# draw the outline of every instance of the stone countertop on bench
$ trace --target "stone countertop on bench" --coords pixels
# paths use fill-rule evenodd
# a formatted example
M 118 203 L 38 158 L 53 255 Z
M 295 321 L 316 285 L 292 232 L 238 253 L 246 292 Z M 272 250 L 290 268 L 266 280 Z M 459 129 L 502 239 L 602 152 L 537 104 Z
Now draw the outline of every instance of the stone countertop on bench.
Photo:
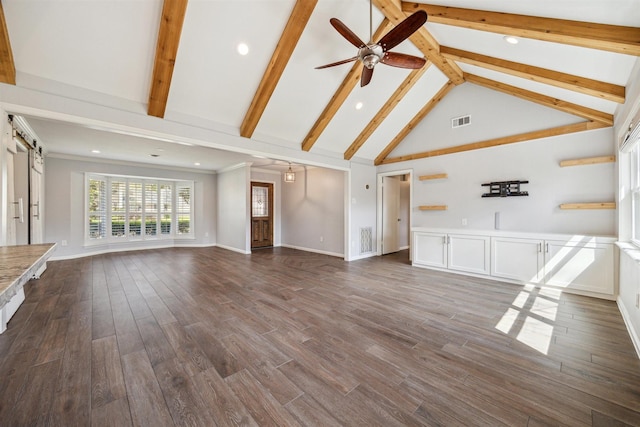
M 30 280 L 51 255 L 56 245 L 55 243 L 12 246 L 0 246 L 0 309 L 20 290 L 23 285 Z

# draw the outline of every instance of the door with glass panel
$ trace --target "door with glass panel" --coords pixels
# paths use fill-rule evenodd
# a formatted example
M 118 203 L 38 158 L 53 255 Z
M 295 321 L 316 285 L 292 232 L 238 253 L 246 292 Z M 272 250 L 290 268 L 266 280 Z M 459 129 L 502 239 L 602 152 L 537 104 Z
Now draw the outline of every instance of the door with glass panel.
M 273 246 L 273 184 L 269 183 L 251 182 L 251 249 L 256 248 Z

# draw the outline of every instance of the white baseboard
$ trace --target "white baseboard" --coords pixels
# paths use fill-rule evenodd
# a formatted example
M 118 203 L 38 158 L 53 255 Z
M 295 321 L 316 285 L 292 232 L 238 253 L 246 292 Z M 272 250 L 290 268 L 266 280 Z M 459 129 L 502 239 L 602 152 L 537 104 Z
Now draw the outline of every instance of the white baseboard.
M 616 301 L 620 312 L 622 316 L 638 356 L 640 359 L 640 337 L 634 327 L 630 319 L 630 316 L 625 306 L 620 297 Z
M 371 252 L 371 253 L 354 256 L 349 259 L 345 260 L 348 261 L 354 261 L 368 258 L 377 256 L 378 255 L 374 252 Z
M 68 260 L 110 253 L 134 251 L 169 248 L 180 247 L 213 247 L 217 244 L 198 244 L 170 243 L 168 244 L 164 244 L 151 246 L 147 245 L 143 246 L 117 247 L 119 248 L 106 247 L 86 252 L 57 256 L 51 256 L 48 261 Z
M 337 257 L 344 258 L 344 256 L 342 253 L 338 253 L 308 248 L 291 245 L 285 244 L 281 244 L 281 247 L 283 247 L 300 250 L 303 251 L 315 253 L 332 256 Z
M 244 254 L 251 254 L 251 252 L 237 248 L 225 245 L 217 244 L 216 246 L 220 248 L 232 251 L 237 253 Z

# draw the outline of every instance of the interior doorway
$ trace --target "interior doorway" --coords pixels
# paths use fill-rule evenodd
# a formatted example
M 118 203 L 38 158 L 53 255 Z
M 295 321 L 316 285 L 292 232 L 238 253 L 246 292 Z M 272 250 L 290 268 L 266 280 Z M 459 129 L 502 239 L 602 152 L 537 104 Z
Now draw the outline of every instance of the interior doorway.
M 406 250 L 408 255 L 410 250 L 411 204 L 412 194 L 411 190 L 412 170 L 405 170 L 378 174 L 378 204 L 377 208 L 378 214 L 378 255 L 384 255 Z
M 274 223 L 273 216 L 273 183 L 258 182 L 252 181 L 251 184 L 251 249 L 269 247 L 273 246 Z
M 400 213 L 400 177 L 396 176 L 382 176 L 383 185 L 382 190 L 382 220 L 383 224 L 382 229 L 382 255 L 398 252 L 400 249 L 400 234 L 401 232 L 399 224 L 401 222 Z

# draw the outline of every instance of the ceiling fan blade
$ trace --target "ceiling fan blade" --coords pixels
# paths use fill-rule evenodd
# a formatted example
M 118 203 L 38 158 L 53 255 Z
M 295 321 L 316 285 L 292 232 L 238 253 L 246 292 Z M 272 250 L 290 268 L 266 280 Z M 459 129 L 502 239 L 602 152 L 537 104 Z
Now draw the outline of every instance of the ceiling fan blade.
M 423 9 L 412 14 L 395 27 L 388 33 L 380 39 L 378 43 L 383 49 L 383 51 L 388 51 L 399 44 L 421 27 L 427 20 L 427 13 Z
M 347 59 L 328 64 L 316 67 L 314 68 L 317 69 L 322 69 L 335 66 L 340 65 L 347 63 L 352 62 L 358 59 L 358 57 L 353 57 L 348 59 Z
M 373 73 L 373 68 L 368 68 L 365 66 L 363 66 L 363 69 L 361 77 L 361 82 L 360 86 L 363 87 L 367 85 L 371 80 Z
M 415 56 L 405 54 L 401 53 L 389 52 L 385 52 L 385 56 L 379 61 L 385 64 L 396 67 L 414 69 L 418 69 L 425 65 L 426 59 Z
M 330 21 L 331 25 L 348 41 L 356 47 L 359 48 L 366 46 L 366 43 L 364 42 L 343 23 L 339 19 L 335 18 L 331 18 Z

